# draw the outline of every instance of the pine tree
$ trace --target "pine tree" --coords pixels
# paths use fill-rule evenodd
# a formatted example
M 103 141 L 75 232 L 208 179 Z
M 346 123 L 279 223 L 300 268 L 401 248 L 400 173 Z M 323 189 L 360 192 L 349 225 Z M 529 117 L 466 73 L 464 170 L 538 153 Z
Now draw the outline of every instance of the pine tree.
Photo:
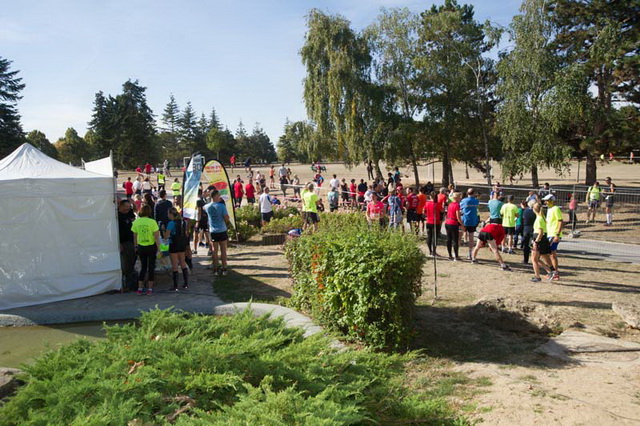
M 10 71 L 11 61 L 5 59 L 0 56 L 0 159 L 9 154 L 25 141 L 24 133 L 20 120 L 20 116 L 16 107 L 17 101 L 21 99 L 20 92 L 24 89 L 25 85 L 21 83 L 22 78 L 17 77 L 18 71 Z
M 173 94 L 170 94 L 170 100 L 166 106 L 162 115 L 162 121 L 164 125 L 163 130 L 167 132 L 175 133 L 177 129 L 180 115 L 179 107 L 177 103 Z

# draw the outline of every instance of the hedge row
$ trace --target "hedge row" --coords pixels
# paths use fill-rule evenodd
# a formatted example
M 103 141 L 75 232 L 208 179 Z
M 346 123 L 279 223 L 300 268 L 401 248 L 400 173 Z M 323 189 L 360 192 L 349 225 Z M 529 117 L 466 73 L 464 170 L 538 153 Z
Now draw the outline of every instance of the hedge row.
M 414 303 L 421 293 L 422 268 L 426 258 L 413 235 L 387 231 L 376 227 L 369 229 L 362 214 L 323 214 L 319 231 L 315 233 L 307 233 L 285 245 L 285 252 L 295 284 L 291 302 L 295 308 L 308 311 L 325 327 L 342 332 L 351 339 L 360 341 L 373 348 L 388 350 L 403 348 L 410 337 L 413 326 Z

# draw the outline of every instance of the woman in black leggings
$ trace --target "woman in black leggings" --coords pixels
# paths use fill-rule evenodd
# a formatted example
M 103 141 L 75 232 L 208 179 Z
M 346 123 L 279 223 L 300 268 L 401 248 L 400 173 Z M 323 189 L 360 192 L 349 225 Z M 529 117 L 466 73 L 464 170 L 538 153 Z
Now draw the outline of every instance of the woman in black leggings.
M 534 231 L 534 223 L 536 219 L 536 215 L 531 207 L 534 202 L 530 202 L 523 211 L 522 216 L 523 237 L 522 241 L 523 257 L 523 263 L 528 264 L 531 252 L 531 248 L 532 238 Z
M 445 227 L 447 236 L 447 248 L 450 260 L 455 261 L 459 261 L 459 249 L 460 227 L 462 224 L 462 220 L 459 202 L 461 198 L 461 192 L 454 192 L 452 199 L 453 201 L 448 205 L 445 223 Z M 454 256 L 452 256 L 452 247 L 453 251 Z
M 154 273 L 155 269 L 156 257 L 160 247 L 159 231 L 159 227 L 156 221 L 150 217 L 152 214 L 151 206 L 145 205 L 141 208 L 138 219 L 132 223 L 132 231 L 134 234 L 134 243 L 136 250 L 141 262 L 141 269 L 139 277 L 137 293 L 142 296 L 145 276 L 148 272 L 147 295 L 153 295 Z

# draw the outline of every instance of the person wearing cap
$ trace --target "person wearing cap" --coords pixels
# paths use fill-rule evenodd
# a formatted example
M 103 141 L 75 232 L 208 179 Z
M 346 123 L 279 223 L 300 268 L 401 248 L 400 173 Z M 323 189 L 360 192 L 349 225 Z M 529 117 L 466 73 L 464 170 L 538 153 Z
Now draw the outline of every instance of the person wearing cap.
M 555 195 L 549 194 L 543 198 L 548 207 L 546 216 L 547 228 L 547 234 L 550 245 L 550 256 L 553 269 L 553 273 L 549 280 L 554 280 L 555 281 L 559 280 L 557 249 L 562 236 L 562 231 L 564 224 L 561 210 L 555 203 Z
M 606 221 L 605 226 L 612 226 L 612 210 L 614 203 L 614 194 L 616 189 L 616 185 L 612 181 L 610 177 L 605 178 L 605 182 L 608 188 L 603 191 L 603 195 L 605 195 L 605 205 Z
M 597 208 L 599 207 L 601 195 L 601 189 L 597 180 L 593 185 L 587 190 L 585 203 L 586 202 L 588 206 L 587 219 L 586 221 L 587 225 L 590 221 L 595 221 L 595 216 Z

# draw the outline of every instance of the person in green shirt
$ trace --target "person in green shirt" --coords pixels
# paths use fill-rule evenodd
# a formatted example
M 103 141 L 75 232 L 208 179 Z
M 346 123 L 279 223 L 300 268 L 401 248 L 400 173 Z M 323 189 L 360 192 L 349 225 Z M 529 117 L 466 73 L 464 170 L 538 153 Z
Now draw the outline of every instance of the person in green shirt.
M 502 226 L 504 227 L 506 236 L 506 242 L 503 246 L 503 251 L 513 255 L 514 239 L 516 225 L 516 221 L 519 215 L 517 206 L 513 202 L 514 196 L 510 194 L 507 198 L 507 203 L 503 204 L 500 210 L 500 214 L 502 217 Z
M 171 190 L 173 191 L 173 194 L 174 200 L 177 196 L 178 198 L 181 194 L 181 189 L 182 187 L 177 177 L 175 179 L 171 186 Z
M 156 221 L 151 218 L 152 211 L 150 206 L 144 205 L 140 210 L 138 219 L 133 222 L 131 229 L 134 236 L 134 245 L 136 248 L 136 253 L 140 259 L 141 263 L 141 270 L 139 276 L 137 294 L 142 295 L 144 286 L 145 276 L 148 272 L 147 295 L 152 295 L 153 291 L 156 257 L 157 254 L 160 249 L 160 240 L 159 227 Z
M 547 235 L 549 239 L 550 247 L 550 257 L 554 271 L 550 280 L 558 281 L 559 279 L 557 249 L 562 236 L 562 231 L 564 224 L 561 210 L 555 203 L 555 198 L 551 193 L 542 199 L 546 201 L 548 208 L 546 217 L 547 227 Z
M 586 222 L 587 224 L 591 221 L 595 221 L 595 217 L 596 211 L 600 204 L 601 194 L 602 190 L 599 186 L 599 182 L 597 181 L 587 190 L 585 203 L 586 202 L 588 206 L 587 218 Z
M 317 194 L 315 193 L 313 184 L 309 183 L 306 187 L 306 192 L 302 195 L 303 203 L 303 208 L 306 213 L 306 219 L 305 228 L 312 224 L 314 230 L 318 229 L 319 218 L 318 213 L 318 206 L 323 205 Z
M 534 277 L 530 280 L 533 282 L 539 282 L 542 280 L 540 274 L 540 268 L 542 267 L 548 272 L 547 279 L 553 276 L 551 264 L 551 260 L 549 256 L 550 252 L 549 241 L 547 237 L 547 225 L 546 220 L 542 212 L 542 207 L 540 203 L 535 203 L 532 208 L 536 216 L 533 227 L 533 233 L 532 237 L 533 241 L 532 264 L 534 271 Z

